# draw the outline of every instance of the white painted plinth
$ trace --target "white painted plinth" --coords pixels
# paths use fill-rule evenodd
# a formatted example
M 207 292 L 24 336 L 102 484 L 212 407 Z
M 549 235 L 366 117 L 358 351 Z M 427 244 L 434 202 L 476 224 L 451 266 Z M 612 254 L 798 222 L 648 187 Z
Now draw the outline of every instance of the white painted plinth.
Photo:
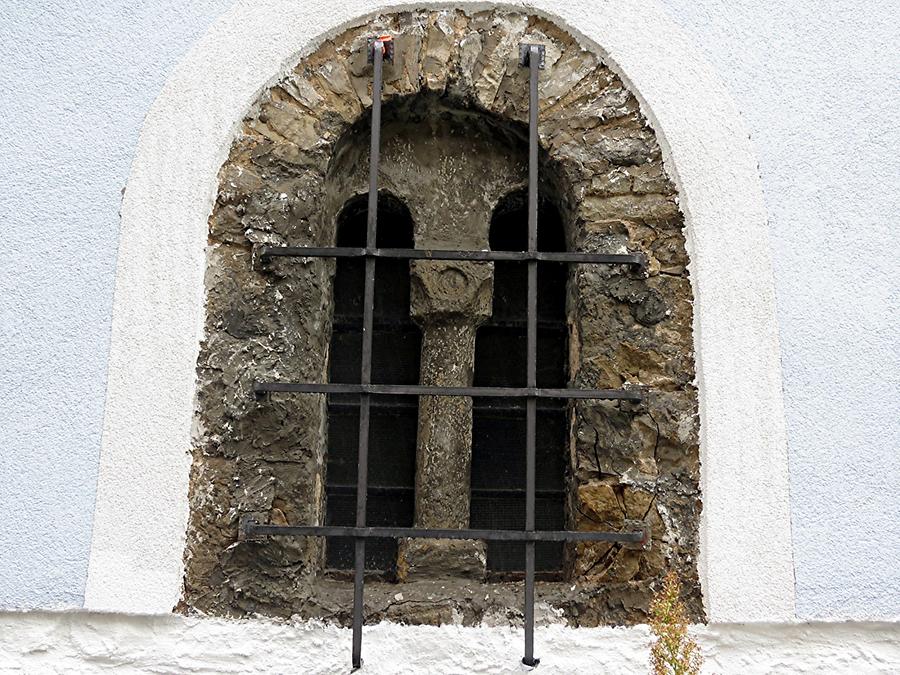
M 0 673 L 12 672 L 145 673 L 349 673 L 351 631 L 315 623 L 285 623 L 266 620 L 235 621 L 164 616 L 133 616 L 77 612 L 0 614 Z M 705 673 L 738 673 L 745 675 L 768 673 L 900 673 L 900 624 L 846 623 L 842 624 L 721 624 L 693 629 L 705 656 Z M 415 673 L 513 673 L 527 670 L 521 665 L 522 631 L 508 627 L 486 628 L 407 626 L 384 623 L 365 629 L 363 647 L 364 675 Z M 574 629 L 554 625 L 537 628 L 536 651 L 541 660 L 538 675 L 585 673 L 647 673 L 650 637 L 646 627 Z

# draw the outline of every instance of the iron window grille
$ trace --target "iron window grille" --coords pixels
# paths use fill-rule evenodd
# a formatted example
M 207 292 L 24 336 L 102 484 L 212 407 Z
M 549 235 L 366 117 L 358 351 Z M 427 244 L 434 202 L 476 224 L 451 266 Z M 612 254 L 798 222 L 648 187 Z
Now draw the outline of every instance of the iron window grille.
M 537 250 L 538 214 L 538 71 L 544 67 L 545 46 L 534 44 L 519 45 L 519 65 L 529 69 L 529 143 L 527 251 L 440 250 L 381 248 L 376 247 L 383 62 L 393 60 L 393 41 L 388 35 L 368 39 L 368 60 L 374 66 L 366 240 L 366 247 L 263 247 L 258 254 L 262 260 L 278 257 L 364 258 L 365 266 L 361 371 L 359 384 L 329 383 L 255 382 L 253 392 L 260 399 L 274 393 L 311 394 L 354 394 L 359 396 L 359 428 L 355 526 L 315 525 L 288 526 L 263 524 L 248 516 L 241 522 L 241 536 L 250 540 L 270 536 L 293 537 L 347 537 L 354 541 L 354 596 L 352 622 L 352 668 L 361 667 L 365 550 L 367 540 L 381 538 L 414 538 L 525 542 L 524 613 L 524 665 L 535 666 L 539 660 L 534 657 L 535 542 L 613 542 L 648 548 L 649 529 L 625 532 L 549 530 L 535 530 L 535 472 L 537 400 L 541 399 L 641 401 L 643 395 L 636 389 L 541 388 L 536 386 L 537 317 L 537 280 L 538 262 L 644 266 L 645 260 L 640 254 L 608 254 L 577 252 L 545 252 Z M 368 527 L 366 521 L 370 408 L 372 397 L 385 396 L 421 396 L 426 395 L 525 399 L 526 416 L 526 448 L 525 521 L 523 530 L 449 529 L 405 527 Z M 452 387 L 372 383 L 371 379 L 375 270 L 377 259 L 497 261 L 512 261 L 527 264 L 527 311 L 526 387 Z

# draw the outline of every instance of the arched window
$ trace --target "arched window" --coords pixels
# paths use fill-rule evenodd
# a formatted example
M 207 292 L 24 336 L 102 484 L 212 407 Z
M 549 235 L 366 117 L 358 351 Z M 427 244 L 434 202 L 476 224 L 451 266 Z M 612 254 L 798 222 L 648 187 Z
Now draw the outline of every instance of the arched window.
M 621 79 L 574 37 L 545 20 L 504 8 L 493 11 L 417 10 L 348 26 L 258 96 L 230 150 L 209 224 L 205 333 L 198 362 L 197 411 L 185 580 L 185 606 L 209 613 L 299 616 L 346 621 L 347 606 L 334 601 L 356 565 L 368 570 L 353 577 L 355 661 L 358 665 L 364 605 L 380 618 L 408 623 L 474 622 L 509 611 L 524 568 L 526 636 L 533 625 L 533 562 L 545 580 L 540 600 L 580 625 L 642 622 L 655 583 L 671 568 L 690 585 L 691 617 L 704 617 L 697 578 L 700 502 L 691 284 L 675 185 L 668 179 L 653 129 Z M 383 187 L 374 230 L 381 251 L 363 251 L 366 202 L 354 196 Z M 524 186 L 548 199 L 535 214 L 525 206 Z M 362 347 L 372 340 L 375 362 L 362 372 Z M 367 487 L 367 513 L 355 513 L 357 490 Z M 363 304 L 374 324 L 361 341 Z M 530 221 L 537 240 L 525 246 Z M 371 404 L 371 426 L 359 413 Z
M 381 396 L 371 401 L 367 522 L 373 526 L 413 526 L 415 465 L 418 399 L 410 396 Z M 409 262 L 405 260 L 383 259 L 376 263 L 372 377 L 373 382 L 396 384 L 417 384 L 419 377 L 421 342 L 421 332 L 409 315 L 410 284 Z M 353 525 L 355 521 L 359 411 L 359 396 L 333 393 L 328 400 L 328 433 L 326 483 L 326 522 L 331 525 Z M 329 357 L 329 381 L 333 383 L 356 383 L 360 378 L 364 274 L 364 258 L 337 258 L 333 290 L 333 323 Z M 381 194 L 378 203 L 377 247 L 411 248 L 413 244 L 413 222 L 407 207 L 392 195 Z M 366 238 L 366 197 L 349 200 L 338 216 L 336 246 L 364 247 Z M 396 566 L 397 544 L 392 538 L 370 541 L 366 549 L 366 568 L 392 574 Z M 352 569 L 354 552 L 352 539 L 329 539 L 326 546 L 326 567 L 333 569 Z
M 473 426 L 471 524 L 472 528 L 519 529 L 525 518 L 526 416 L 524 399 L 482 398 L 473 401 Z M 474 386 L 526 387 L 526 315 L 527 269 L 524 263 L 496 261 L 492 316 L 477 330 Z M 566 401 L 557 399 L 543 399 L 538 402 L 536 446 L 536 529 L 565 529 L 565 470 L 567 459 Z M 567 380 L 566 264 L 540 263 L 538 267 L 537 387 L 564 388 Z M 516 192 L 503 199 L 494 211 L 490 231 L 490 249 L 501 251 L 527 250 L 527 193 Z M 565 236 L 561 216 L 552 204 L 543 200 L 539 205 L 538 250 L 543 251 L 565 251 Z M 487 569 L 497 574 L 524 570 L 524 543 L 488 542 Z M 555 542 L 536 543 L 536 570 L 548 572 L 562 569 L 563 544 Z

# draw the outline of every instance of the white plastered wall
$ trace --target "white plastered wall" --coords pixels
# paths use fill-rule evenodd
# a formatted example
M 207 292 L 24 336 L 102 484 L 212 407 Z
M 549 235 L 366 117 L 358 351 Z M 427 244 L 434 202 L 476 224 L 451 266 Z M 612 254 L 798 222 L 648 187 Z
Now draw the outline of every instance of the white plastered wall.
M 217 178 L 239 122 L 259 92 L 330 33 L 361 16 L 399 6 L 353 0 L 248 0 L 239 2 L 203 36 L 176 69 L 147 115 L 123 201 L 107 396 L 91 554 L 85 600 L 88 609 L 134 613 L 168 613 L 180 596 L 196 358 L 202 333 L 204 249 Z M 663 146 L 667 169 L 677 184 L 685 214 L 695 302 L 695 343 L 700 399 L 703 509 L 700 572 L 710 621 L 788 621 L 794 618 L 788 475 L 775 302 L 765 213 L 753 151 L 737 111 L 711 68 L 656 3 L 646 0 L 583 0 L 575 3 L 540 0 L 521 4 L 556 21 L 602 55 L 636 93 Z
M 262 619 L 240 621 L 177 616 L 135 617 L 89 613 L 36 613 L 0 615 L 0 672 L 55 673 L 236 673 L 244 674 L 301 672 L 305 675 L 344 673 L 349 672 L 351 630 L 312 622 L 279 622 Z M 900 667 L 900 633 L 896 624 L 872 623 L 840 623 L 834 624 L 748 625 L 720 624 L 692 629 L 705 657 L 704 673 L 737 673 L 744 675 L 846 673 L 896 673 Z M 363 675 L 419 675 L 423 673 L 520 674 L 529 670 L 521 664 L 521 629 L 504 626 L 490 629 L 455 626 L 402 626 L 384 623 L 365 629 Z M 647 673 L 650 637 L 647 627 L 579 629 L 538 625 L 535 648 L 542 659 L 536 675 L 587 673 Z

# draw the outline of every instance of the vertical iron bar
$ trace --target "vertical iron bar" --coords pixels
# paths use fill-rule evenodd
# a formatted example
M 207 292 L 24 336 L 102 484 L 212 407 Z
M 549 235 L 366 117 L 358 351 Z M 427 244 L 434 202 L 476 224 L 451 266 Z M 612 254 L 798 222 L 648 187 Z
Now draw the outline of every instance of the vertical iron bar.
M 537 249 L 538 187 L 538 72 L 540 61 L 539 45 L 529 45 L 528 63 L 530 75 L 529 98 L 529 165 L 528 224 L 528 251 L 533 254 Z M 535 487 L 536 399 L 532 396 L 526 400 L 526 515 L 525 530 L 535 530 Z M 536 387 L 537 329 L 537 260 L 528 260 L 527 303 L 527 387 Z M 534 656 L 534 602 L 535 542 L 525 542 L 525 644 L 523 664 L 534 667 L 538 663 Z
M 378 190 L 378 173 L 380 153 L 381 99 L 382 89 L 384 44 L 380 39 L 372 42 L 374 68 L 372 118 L 369 170 L 370 174 L 367 221 L 367 248 L 374 249 L 376 245 Z M 366 523 L 370 407 L 370 394 L 360 394 L 360 403 L 356 521 L 356 527 L 365 527 Z M 374 257 L 366 257 L 365 274 L 361 374 L 361 384 L 371 384 L 371 378 L 374 304 L 375 262 Z M 361 650 L 363 618 L 365 539 L 356 537 L 355 542 L 352 666 L 355 670 L 361 667 Z

